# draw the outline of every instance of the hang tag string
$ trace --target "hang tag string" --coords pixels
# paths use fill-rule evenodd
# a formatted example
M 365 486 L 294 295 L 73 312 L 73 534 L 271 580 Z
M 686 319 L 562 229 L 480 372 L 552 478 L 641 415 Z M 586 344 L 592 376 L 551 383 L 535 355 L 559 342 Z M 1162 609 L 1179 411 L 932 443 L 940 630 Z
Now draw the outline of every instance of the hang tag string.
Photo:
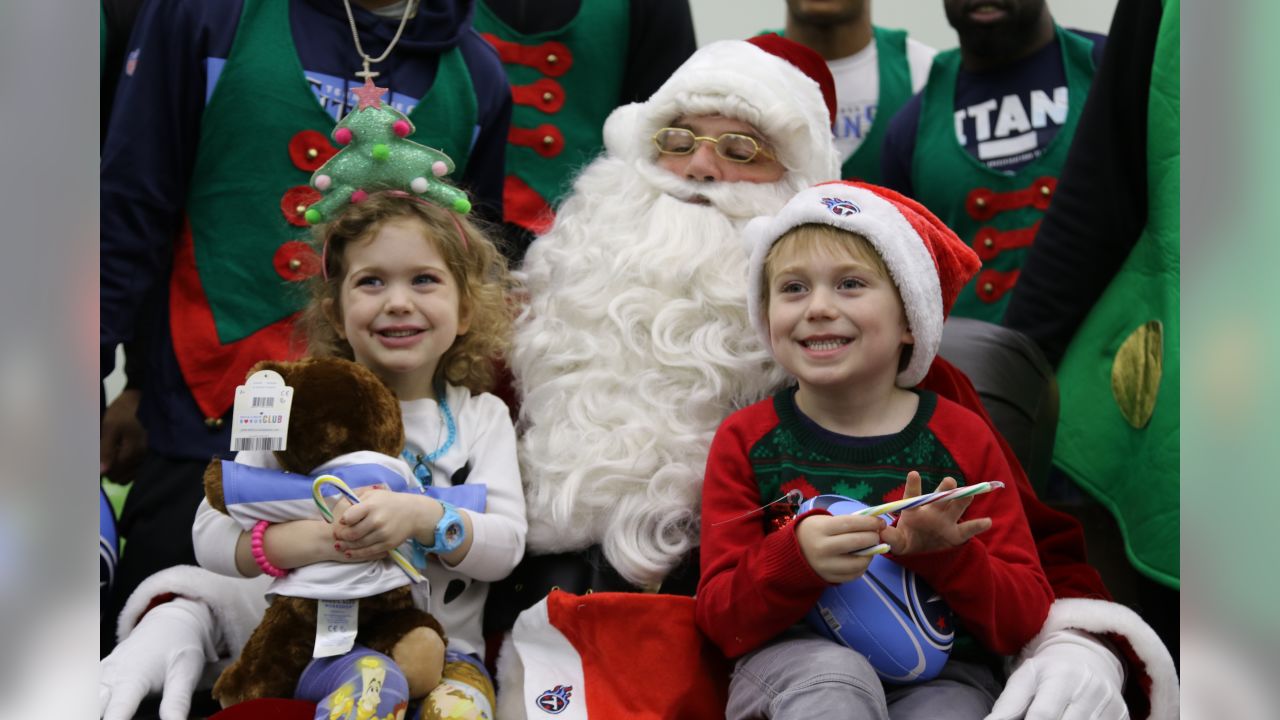
M 762 512 L 771 506 L 785 501 L 792 505 L 799 506 L 803 501 L 803 493 L 797 489 L 792 489 L 782 496 L 762 506 L 758 507 L 739 515 L 713 524 L 712 527 L 716 527 L 731 522 L 755 515 Z

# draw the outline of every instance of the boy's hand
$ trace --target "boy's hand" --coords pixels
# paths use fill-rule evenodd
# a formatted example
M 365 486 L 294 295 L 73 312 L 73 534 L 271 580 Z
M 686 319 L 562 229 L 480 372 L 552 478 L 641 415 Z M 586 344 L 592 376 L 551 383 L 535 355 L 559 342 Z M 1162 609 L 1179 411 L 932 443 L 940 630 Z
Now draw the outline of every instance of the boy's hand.
M 825 581 L 835 584 L 851 581 L 861 576 L 867 568 L 873 556 L 869 555 L 858 556 L 851 554 L 878 544 L 885 524 L 879 517 L 812 515 L 802 519 L 795 529 L 796 537 L 805 559 L 813 570 Z
M 989 517 L 961 522 L 959 521 L 975 496 L 969 496 L 953 500 L 945 500 L 903 511 L 894 527 L 887 527 L 880 535 L 882 540 L 889 544 L 893 554 L 902 555 L 946 549 L 958 546 L 991 527 L 992 523 Z M 907 477 L 904 499 L 921 495 L 921 479 L 918 472 L 912 470 Z M 957 484 L 954 478 L 946 477 L 938 486 L 937 491 L 945 491 L 955 488 Z
M 368 560 L 381 558 L 411 537 L 426 523 L 433 527 L 443 513 L 438 502 L 427 497 L 371 488 L 362 488 L 356 492 L 361 502 L 344 510 L 333 525 L 333 533 L 339 553 L 349 560 Z

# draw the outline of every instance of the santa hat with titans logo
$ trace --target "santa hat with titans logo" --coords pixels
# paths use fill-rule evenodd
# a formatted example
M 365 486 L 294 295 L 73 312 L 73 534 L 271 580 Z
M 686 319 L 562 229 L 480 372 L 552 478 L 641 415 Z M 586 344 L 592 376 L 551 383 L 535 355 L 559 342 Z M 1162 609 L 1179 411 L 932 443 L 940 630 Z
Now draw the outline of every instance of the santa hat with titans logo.
M 899 387 L 913 387 L 923 379 L 935 357 L 941 341 L 943 324 L 960 290 L 980 267 L 979 256 L 924 206 L 887 188 L 856 182 L 826 182 L 796 194 L 777 215 L 754 218 L 744 230 L 744 242 L 750 255 L 748 283 L 750 321 L 770 348 L 765 288 L 764 266 L 770 250 L 783 235 L 802 224 L 822 224 L 863 236 L 875 249 L 887 267 L 902 300 L 909 328 L 915 341 L 909 364 L 896 376 Z
M 784 166 L 812 183 L 839 177 L 839 158 L 832 145 L 831 130 L 836 113 L 834 82 L 825 61 L 814 50 L 771 33 L 743 40 L 713 42 L 696 51 L 647 101 L 618 107 L 607 119 L 604 129 L 605 146 L 609 154 L 627 161 L 653 160 L 657 153 L 651 138 L 660 129 L 685 116 L 718 115 L 746 122 L 761 132 Z

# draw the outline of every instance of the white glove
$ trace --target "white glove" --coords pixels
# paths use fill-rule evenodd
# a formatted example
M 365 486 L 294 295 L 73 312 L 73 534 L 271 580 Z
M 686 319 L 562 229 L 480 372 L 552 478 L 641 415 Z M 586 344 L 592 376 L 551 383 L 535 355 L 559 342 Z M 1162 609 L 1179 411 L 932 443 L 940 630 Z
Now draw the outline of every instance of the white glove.
M 190 708 L 191 697 L 206 662 L 217 659 L 213 639 L 213 616 L 205 602 L 179 598 L 154 608 L 146 614 L 132 631 L 100 664 L 99 713 L 102 720 L 130 720 L 144 697 L 153 693 L 163 693 L 158 713 L 162 720 L 186 720 Z
M 1123 666 L 1113 652 L 1105 645 L 1084 633 L 1072 630 L 1057 630 L 1049 633 L 1037 648 L 1025 658 L 1009 679 L 986 720 L 1016 720 L 1024 717 L 1028 720 L 1128 720 L 1129 714 L 1122 696 Z

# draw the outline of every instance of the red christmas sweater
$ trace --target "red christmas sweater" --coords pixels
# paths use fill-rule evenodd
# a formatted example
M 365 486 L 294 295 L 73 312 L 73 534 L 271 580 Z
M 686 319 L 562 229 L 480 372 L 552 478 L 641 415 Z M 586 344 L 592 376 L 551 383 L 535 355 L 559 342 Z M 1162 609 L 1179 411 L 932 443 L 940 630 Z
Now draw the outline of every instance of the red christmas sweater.
M 1008 489 L 975 497 L 965 518 L 991 517 L 993 528 L 954 549 L 893 558 L 929 583 L 983 647 L 1000 655 L 1013 655 L 1041 629 L 1054 595 L 1040 564 L 1011 470 L 995 437 L 980 416 L 932 392 L 922 391 L 915 419 L 901 432 L 871 446 L 835 443 L 796 411 L 793 389 L 732 414 L 717 431 L 708 457 L 702 504 L 701 577 L 696 599 L 696 617 L 700 628 L 730 657 L 736 657 L 759 647 L 801 619 L 828 585 L 804 561 L 792 524 L 770 533 L 769 513 L 751 512 L 797 488 L 806 498 L 831 492 L 874 504 L 901 498 L 907 472 L 920 471 L 925 492 L 931 492 L 944 477 L 953 476 L 961 485 L 1000 480 Z

